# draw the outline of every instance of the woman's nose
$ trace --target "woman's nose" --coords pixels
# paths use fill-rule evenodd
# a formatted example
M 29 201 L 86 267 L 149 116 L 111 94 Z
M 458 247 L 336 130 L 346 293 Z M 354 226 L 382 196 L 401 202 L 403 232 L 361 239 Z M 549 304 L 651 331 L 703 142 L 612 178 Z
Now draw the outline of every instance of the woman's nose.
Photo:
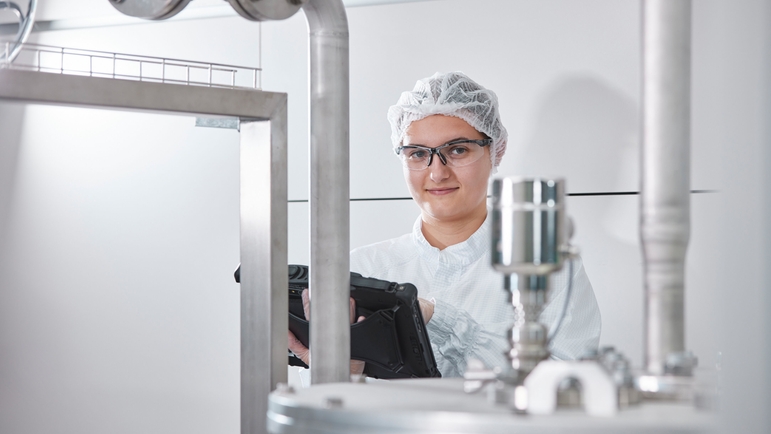
M 429 171 L 429 175 L 432 181 L 437 182 L 447 179 L 450 175 L 450 168 L 442 162 L 438 156 L 433 159 L 433 160 L 431 165 L 426 169 Z

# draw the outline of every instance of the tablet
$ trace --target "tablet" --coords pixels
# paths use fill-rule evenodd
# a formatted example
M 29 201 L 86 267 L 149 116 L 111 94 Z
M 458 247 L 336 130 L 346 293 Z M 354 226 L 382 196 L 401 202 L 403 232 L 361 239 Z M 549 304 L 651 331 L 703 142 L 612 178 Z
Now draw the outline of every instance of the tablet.
M 351 325 L 351 359 L 366 361 L 364 372 L 369 377 L 385 379 L 429 377 L 440 377 L 418 302 L 416 287 L 409 283 L 399 283 L 364 277 L 357 273 L 351 272 L 350 296 L 356 301 L 356 319 L 363 315 L 365 320 Z M 304 345 L 309 346 L 309 322 L 305 319 L 301 297 L 302 291 L 309 287 L 309 267 L 302 265 L 289 265 L 288 271 L 289 281 L 289 329 Z M 301 360 L 290 353 L 289 365 L 308 367 Z M 236 272 L 236 280 L 239 281 L 240 267 Z

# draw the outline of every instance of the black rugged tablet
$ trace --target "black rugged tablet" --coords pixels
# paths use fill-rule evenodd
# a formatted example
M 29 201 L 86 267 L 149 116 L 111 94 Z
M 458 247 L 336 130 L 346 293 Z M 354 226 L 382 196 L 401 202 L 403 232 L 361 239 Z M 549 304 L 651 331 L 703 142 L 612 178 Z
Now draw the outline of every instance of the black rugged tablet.
M 365 316 L 363 321 L 351 325 L 351 358 L 366 361 L 364 373 L 371 377 L 385 379 L 425 377 L 440 377 L 424 324 L 417 297 L 417 287 L 408 283 L 396 283 L 378 279 L 364 277 L 352 271 L 350 295 L 356 302 L 356 317 Z M 289 328 L 301 342 L 307 346 L 309 342 L 309 324 L 304 315 L 301 296 L 303 290 L 308 288 L 309 268 L 303 265 L 289 265 Z M 291 365 L 307 367 L 301 360 L 290 354 L 289 361 Z M 236 272 L 236 281 L 240 280 L 240 267 Z

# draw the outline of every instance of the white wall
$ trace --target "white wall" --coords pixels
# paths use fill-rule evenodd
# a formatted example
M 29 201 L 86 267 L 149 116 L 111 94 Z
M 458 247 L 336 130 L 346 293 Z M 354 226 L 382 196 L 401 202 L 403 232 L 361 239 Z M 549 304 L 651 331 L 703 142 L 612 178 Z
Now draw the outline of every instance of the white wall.
M 238 153 L 236 132 L 194 128 L 190 118 L 92 110 L 1 104 L 0 117 L 0 432 L 204 432 L 238 432 L 239 418 L 238 288 L 230 275 L 238 260 Z M 498 175 L 529 174 L 566 176 L 570 192 L 628 191 L 638 187 L 640 14 L 638 0 L 439 0 L 348 9 L 351 39 L 351 198 L 407 197 L 400 168 L 390 148 L 386 109 L 418 79 L 439 71 L 462 70 L 498 93 L 511 143 Z M 761 0 L 745 0 L 735 9 L 718 0 L 694 1 L 692 188 L 727 191 L 758 182 L 763 172 L 762 127 L 771 112 L 758 89 L 768 85 L 769 64 L 759 61 L 770 25 Z M 257 66 L 262 64 L 264 89 L 289 92 L 290 199 L 307 199 L 307 47 L 305 19 L 300 14 L 284 22 L 265 23 L 261 26 L 238 17 L 35 34 L 38 41 L 47 44 Z M 748 325 L 768 330 L 762 311 L 762 266 L 755 263 L 746 294 L 733 286 L 719 267 L 726 247 L 751 242 L 755 259 L 764 252 L 752 234 L 762 232 L 762 213 L 749 201 L 728 202 L 751 218 L 746 233 L 727 244 L 723 236 L 735 221 L 725 214 L 725 195 L 703 194 L 692 196 L 692 236 L 688 262 L 687 339 L 705 367 L 715 364 L 717 350 L 736 350 L 727 357 L 741 370 L 738 350 L 752 355 L 760 336 L 748 333 L 743 345 L 720 345 L 720 330 L 725 330 L 726 287 L 745 296 Z M 603 343 L 616 345 L 638 364 L 642 357 L 642 293 L 636 196 L 571 197 L 568 205 L 577 227 L 576 243 L 580 247 L 603 314 Z M 351 243 L 354 247 L 407 233 L 419 211 L 411 201 L 352 202 L 351 207 Z M 307 264 L 308 215 L 306 203 L 289 204 L 289 261 Z M 765 360 L 756 354 L 748 374 L 735 384 L 752 385 Z M 756 419 L 744 418 L 745 432 L 764 432 Z

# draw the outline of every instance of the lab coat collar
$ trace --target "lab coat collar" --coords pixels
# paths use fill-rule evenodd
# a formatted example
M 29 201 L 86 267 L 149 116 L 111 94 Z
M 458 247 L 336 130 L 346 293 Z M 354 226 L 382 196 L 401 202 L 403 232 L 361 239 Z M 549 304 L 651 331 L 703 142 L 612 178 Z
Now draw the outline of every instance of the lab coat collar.
M 477 261 L 489 250 L 490 240 L 490 211 L 489 209 L 485 220 L 478 230 L 473 233 L 467 240 L 457 244 L 449 246 L 443 250 L 431 246 L 425 238 L 422 232 L 422 220 L 419 215 L 413 226 L 413 239 L 419 251 L 421 256 L 431 262 L 453 263 L 459 265 L 469 265 Z

